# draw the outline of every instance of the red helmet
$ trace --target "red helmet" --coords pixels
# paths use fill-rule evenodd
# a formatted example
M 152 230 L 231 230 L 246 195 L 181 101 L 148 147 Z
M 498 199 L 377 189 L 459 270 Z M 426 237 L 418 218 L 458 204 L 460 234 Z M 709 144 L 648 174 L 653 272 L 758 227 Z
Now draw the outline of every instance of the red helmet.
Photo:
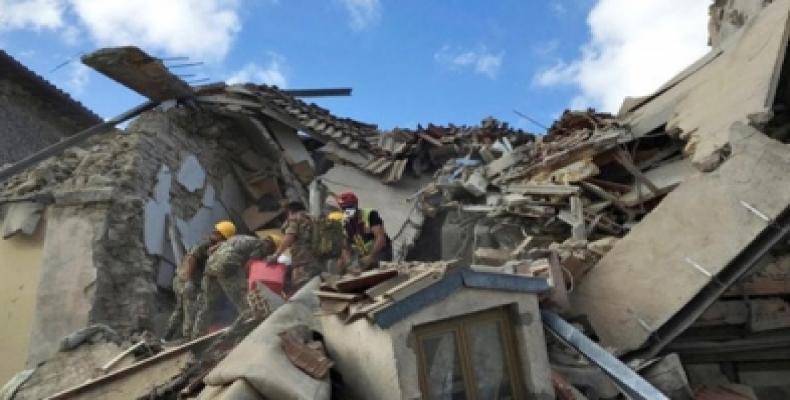
M 342 208 L 351 207 L 358 207 L 358 199 L 356 195 L 352 192 L 343 192 L 338 195 L 337 198 L 338 205 Z

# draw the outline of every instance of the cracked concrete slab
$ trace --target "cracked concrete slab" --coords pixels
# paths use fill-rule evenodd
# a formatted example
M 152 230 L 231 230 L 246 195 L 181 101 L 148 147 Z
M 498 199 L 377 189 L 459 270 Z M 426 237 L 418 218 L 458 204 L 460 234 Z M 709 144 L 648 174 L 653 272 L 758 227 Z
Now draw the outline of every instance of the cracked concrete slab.
M 790 0 L 776 0 L 765 6 L 759 14 L 717 48 L 674 78 L 655 93 L 642 101 L 634 102 L 623 119 L 636 136 L 644 135 L 665 124 L 668 130 L 676 127 L 682 129 L 681 139 L 687 140 L 685 152 L 690 155 L 693 165 L 703 171 L 715 170 L 723 157 L 728 140 L 728 128 L 734 121 L 747 122 L 748 115 L 769 111 L 773 103 L 779 80 L 788 40 L 788 19 L 790 15 Z
M 741 123 L 736 123 L 730 130 L 731 156 L 715 171 L 690 175 L 605 255 L 577 286 L 571 294 L 572 305 L 576 311 L 587 316 L 604 345 L 622 352 L 638 349 L 707 285 L 747 246 L 790 204 L 790 146 L 780 143 Z

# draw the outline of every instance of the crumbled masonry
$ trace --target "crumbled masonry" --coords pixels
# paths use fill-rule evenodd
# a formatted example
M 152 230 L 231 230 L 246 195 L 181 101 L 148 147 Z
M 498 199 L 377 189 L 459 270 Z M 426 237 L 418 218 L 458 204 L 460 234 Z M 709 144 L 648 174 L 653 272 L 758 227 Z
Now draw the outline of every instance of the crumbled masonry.
M 137 47 L 105 48 L 84 56 L 83 62 L 158 105 L 119 129 L 96 134 L 0 183 L 0 313 L 8 319 L 0 327 L 2 399 L 362 399 L 467 398 L 608 399 L 790 399 L 790 188 L 790 76 L 787 49 L 790 26 L 790 1 L 716 1 L 710 6 L 709 53 L 648 96 L 626 99 L 617 115 L 589 110 L 565 110 L 543 135 L 526 132 L 490 117 L 473 126 L 427 124 L 411 129 L 380 130 L 376 125 L 343 118 L 277 87 L 258 84 L 190 86 Z M 338 209 L 333 194 L 354 190 L 362 206 L 378 210 L 392 243 L 394 259 L 368 271 L 339 271 L 334 260 L 289 299 L 257 280 L 248 294 L 253 312 L 239 317 L 230 305 L 220 310 L 207 336 L 166 342 L 161 339 L 174 304 L 172 278 L 186 251 L 212 231 L 216 220 L 231 219 L 240 233 L 266 238 L 283 225 L 287 201 L 301 201 L 316 218 Z M 40 121 L 40 135 L 18 143 L 19 155 L 0 151 L 0 161 L 9 164 L 95 122 L 92 113 L 1 53 L 0 71 L 14 71 L 15 83 L 0 77 L 0 100 L 15 112 L 0 113 L 0 128 Z

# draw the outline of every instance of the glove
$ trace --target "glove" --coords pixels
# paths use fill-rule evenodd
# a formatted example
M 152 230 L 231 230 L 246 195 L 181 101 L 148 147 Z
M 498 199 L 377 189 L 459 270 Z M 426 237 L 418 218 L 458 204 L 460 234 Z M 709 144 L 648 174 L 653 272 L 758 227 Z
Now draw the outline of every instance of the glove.
M 272 263 L 277 263 L 277 260 L 279 256 L 275 253 L 266 257 L 266 262 L 271 264 Z

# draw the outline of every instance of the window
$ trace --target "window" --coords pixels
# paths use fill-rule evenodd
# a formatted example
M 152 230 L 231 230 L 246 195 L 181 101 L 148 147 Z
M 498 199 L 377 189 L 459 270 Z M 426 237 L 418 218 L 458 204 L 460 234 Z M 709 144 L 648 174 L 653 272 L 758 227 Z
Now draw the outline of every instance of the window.
M 467 315 L 462 317 L 420 326 L 415 328 L 421 390 L 424 398 L 434 400 L 495 399 L 504 400 L 521 398 L 516 350 L 512 327 L 503 308 Z

